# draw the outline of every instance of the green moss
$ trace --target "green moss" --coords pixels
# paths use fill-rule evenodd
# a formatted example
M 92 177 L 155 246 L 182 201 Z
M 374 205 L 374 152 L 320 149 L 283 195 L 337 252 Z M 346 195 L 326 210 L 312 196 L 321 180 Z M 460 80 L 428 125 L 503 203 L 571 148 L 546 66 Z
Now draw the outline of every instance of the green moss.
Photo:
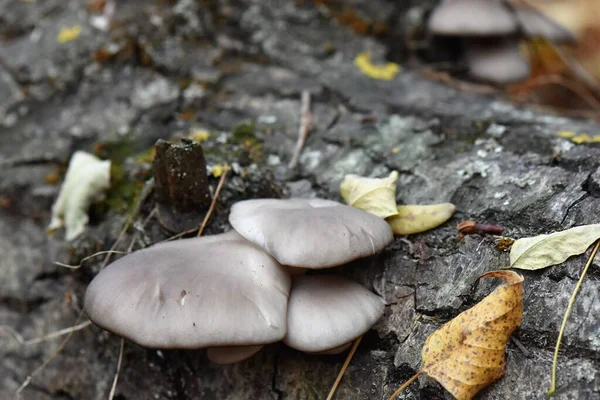
M 125 136 L 102 142 L 96 143 L 94 147 L 94 153 L 99 157 L 105 159 L 110 159 L 114 163 L 123 163 L 127 157 L 132 156 L 135 151 L 136 144 L 134 139 L 129 135 L 125 135 Z
M 141 163 L 149 164 L 153 161 L 155 153 L 154 151 L 154 147 L 151 147 L 135 155 L 134 158 L 136 162 Z
M 233 128 L 232 132 L 234 139 L 238 142 L 242 142 L 249 139 L 255 139 L 255 126 L 254 121 L 244 121 Z
M 128 212 L 134 204 L 137 197 L 145 184 L 142 182 L 136 182 L 128 180 L 124 170 L 121 164 L 113 162 L 111 165 L 111 188 L 107 191 L 105 200 L 103 203 L 100 211 L 104 213 L 109 212 L 113 212 L 119 214 L 123 214 Z

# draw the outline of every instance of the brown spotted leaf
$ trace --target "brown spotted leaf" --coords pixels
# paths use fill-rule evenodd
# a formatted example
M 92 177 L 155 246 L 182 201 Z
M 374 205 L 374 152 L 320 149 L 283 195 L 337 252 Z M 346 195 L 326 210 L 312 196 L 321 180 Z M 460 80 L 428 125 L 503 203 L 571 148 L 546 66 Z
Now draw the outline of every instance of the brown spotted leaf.
M 505 348 L 511 334 L 520 325 L 523 311 L 523 277 L 512 271 L 491 271 L 481 277 L 496 277 L 504 280 L 506 284 L 498 287 L 479 303 L 470 309 L 465 311 L 433 333 L 427 338 L 422 351 L 423 371 L 436 380 L 458 400 L 470 400 L 482 389 L 500 378 L 504 373 Z

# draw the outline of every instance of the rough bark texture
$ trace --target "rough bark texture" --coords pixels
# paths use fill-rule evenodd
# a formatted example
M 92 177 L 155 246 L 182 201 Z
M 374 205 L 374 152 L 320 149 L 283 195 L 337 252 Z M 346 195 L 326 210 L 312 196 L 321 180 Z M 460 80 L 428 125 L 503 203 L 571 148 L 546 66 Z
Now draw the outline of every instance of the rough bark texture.
M 321 196 L 339 200 L 338 185 L 346 173 L 384 177 L 393 169 L 401 171 L 397 195 L 399 203 L 453 202 L 458 207 L 455 217 L 438 229 L 408 238 L 413 246 L 399 238 L 377 256 L 338 269 L 385 298 L 388 305 L 384 317 L 363 340 L 339 388 L 338 399 L 383 399 L 418 369 L 422 344 L 429 333 L 488 294 L 495 282 L 474 283 L 480 274 L 508 264 L 508 254 L 499 250 L 493 237 L 468 236 L 458 243 L 455 226 L 462 218 L 503 225 L 505 235 L 517 238 L 597 222 L 600 205 L 600 149 L 595 145 L 576 145 L 555 135 L 559 130 L 600 133 L 599 125 L 520 109 L 498 98 L 459 91 L 428 80 L 405 68 L 393 81 L 376 81 L 360 73 L 353 64 L 354 57 L 365 50 L 380 58 L 390 47 L 341 25 L 334 11 L 308 2 L 279 1 L 153 2 L 131 0 L 119 3 L 108 31 L 93 28 L 84 2 L 57 0 L 31 2 L 0 0 L 0 112 L 3 116 L 0 129 L 0 324 L 10 325 L 29 339 L 73 324 L 85 289 L 101 263 L 92 261 L 76 272 L 52 265 L 53 260 L 76 262 L 86 255 L 112 246 L 126 218 L 122 208 L 96 206 L 88 232 L 71 244 L 45 234 L 51 205 L 60 188 L 50 178 L 64 169 L 71 153 L 100 142 L 130 153 L 119 162 L 123 170 L 121 189 L 147 176 L 147 166 L 130 156 L 149 148 L 168 131 L 180 138 L 199 126 L 214 132 L 203 144 L 208 166 L 221 162 L 234 164 L 206 235 L 224 231 L 229 205 L 240 199 L 268 196 Z M 303 355 L 276 343 L 242 364 L 224 367 L 209 364 L 203 351 L 155 351 L 126 343 L 117 399 L 324 399 L 345 357 Z M 525 312 L 522 326 L 515 336 L 529 350 L 529 358 L 512 342 L 508 345 L 506 375 L 479 396 L 483 399 L 542 399 L 548 387 L 552 352 L 563 313 L 585 260 L 577 256 L 560 266 L 525 274 Z M 33 382 L 23 394 L 24 399 L 101 399 L 107 396 L 116 366 L 119 338 L 93 327 L 74 334 L 69 345 Z M 599 399 L 600 375 L 600 278 L 597 261 L 590 270 L 568 324 L 560 358 L 558 399 Z M 23 347 L 9 336 L 0 335 L 0 397 L 8 399 L 30 372 L 52 353 L 58 341 Z M 287 168 L 298 130 L 301 90 L 310 90 L 314 126 L 295 171 Z M 343 2 L 365 18 L 399 21 L 408 2 L 364 1 Z M 168 236 L 154 219 L 142 230 L 140 224 L 149 210 L 146 202 L 120 248 L 126 249 L 132 237 L 134 249 Z M 450 398 L 438 384 L 423 377 L 399 398 L 406 399 Z M 62 45 L 56 39 L 61 28 L 81 25 L 80 36 Z M 112 192 L 109 204 L 128 197 L 121 192 Z

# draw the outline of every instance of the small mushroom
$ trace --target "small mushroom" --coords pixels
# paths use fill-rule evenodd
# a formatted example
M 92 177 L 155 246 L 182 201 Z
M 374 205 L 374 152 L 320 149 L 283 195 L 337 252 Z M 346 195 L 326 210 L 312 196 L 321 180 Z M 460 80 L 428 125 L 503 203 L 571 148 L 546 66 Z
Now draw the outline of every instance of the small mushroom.
M 383 219 L 364 211 L 329 200 L 317 199 L 260 199 L 241 201 L 232 206 L 229 220 L 234 229 L 251 242 L 262 248 L 281 263 L 288 266 L 318 269 L 337 266 L 359 258 L 375 254 L 382 249 L 394 239 L 390 226 Z
M 503 3 L 495 0 L 443 0 L 434 10 L 431 15 L 428 22 L 428 30 L 434 34 L 446 36 L 459 36 L 463 37 L 476 36 L 492 36 L 509 35 L 517 32 L 518 28 L 516 19 L 509 8 Z
M 521 29 L 526 37 L 531 38 L 542 38 L 557 44 L 573 44 L 577 42 L 575 35 L 570 31 L 534 8 L 525 4 L 519 4 L 513 6 L 515 14 L 519 22 Z
M 499 84 L 506 84 L 519 81 L 524 79 L 530 74 L 530 67 L 528 62 L 521 56 L 517 39 L 513 37 L 507 38 L 497 38 L 475 39 L 469 40 L 466 44 L 466 58 L 470 73 L 474 78 Z
M 221 365 L 226 365 L 240 362 L 249 358 L 260 351 L 265 346 L 261 345 L 255 345 L 251 346 L 238 346 L 216 347 L 207 348 L 207 357 L 212 362 Z
M 324 353 L 330 350 L 337 350 L 341 346 L 346 346 L 369 330 L 379 319 L 382 315 L 384 310 L 384 304 L 383 300 L 362 286 L 341 276 L 331 275 L 294 276 L 288 308 L 288 331 L 286 336 L 283 340 L 285 344 L 298 350 L 311 353 Z
M 278 341 L 285 337 L 288 296 L 291 283 L 290 277 L 274 259 L 233 231 L 225 234 L 161 243 L 130 254 L 118 260 L 99 273 L 89 285 L 85 295 L 84 306 L 90 320 L 101 327 L 145 347 L 187 349 L 208 347 L 261 345 Z

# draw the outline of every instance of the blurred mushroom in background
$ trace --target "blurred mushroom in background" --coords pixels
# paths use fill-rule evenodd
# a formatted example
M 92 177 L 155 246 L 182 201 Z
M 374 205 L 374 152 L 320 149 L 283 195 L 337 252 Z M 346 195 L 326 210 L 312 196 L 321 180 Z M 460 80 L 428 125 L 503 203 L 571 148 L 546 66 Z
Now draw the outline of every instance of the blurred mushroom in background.
M 442 0 L 429 17 L 427 28 L 430 34 L 438 36 L 451 36 L 461 38 L 464 49 L 464 59 L 468 68 L 469 75 L 475 79 L 495 84 L 502 85 L 521 81 L 527 78 L 531 72 L 529 59 L 522 54 L 520 44 L 524 39 L 541 38 L 556 44 L 575 44 L 575 35 L 567 29 L 543 14 L 533 7 L 521 2 L 511 2 L 503 0 Z

